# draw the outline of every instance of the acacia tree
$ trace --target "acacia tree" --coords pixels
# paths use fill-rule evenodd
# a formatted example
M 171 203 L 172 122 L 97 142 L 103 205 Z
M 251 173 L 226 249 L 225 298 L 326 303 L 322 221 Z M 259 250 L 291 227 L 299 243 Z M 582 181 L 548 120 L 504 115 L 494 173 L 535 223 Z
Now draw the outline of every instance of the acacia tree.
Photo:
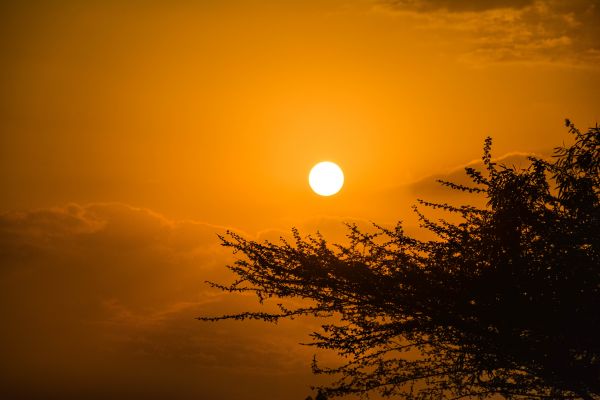
M 506 398 L 600 399 L 600 130 L 597 125 L 583 134 L 568 119 L 567 126 L 574 137 L 574 145 L 556 148 L 553 161 L 533 157 L 525 170 L 495 164 L 491 156 L 491 138 L 485 140 L 482 171 L 466 167 L 472 185 L 440 181 L 452 189 L 485 197 L 486 207 L 432 203 L 420 200 L 419 204 L 459 215 L 459 223 L 428 219 L 415 207 L 423 226 L 437 236 L 435 240 L 419 240 L 406 234 L 399 223 L 394 230 L 376 226 L 376 233 L 366 233 L 349 224 L 348 245 L 330 244 L 319 234 L 303 238 L 295 229 L 293 242 L 256 242 L 229 231 L 221 243 L 241 256 L 229 267 L 239 278 L 230 285 L 210 284 L 228 292 L 254 292 L 262 303 L 266 299 L 304 299 L 306 306 L 292 308 L 280 303 L 278 312 L 247 312 L 200 319 L 213 321 L 227 319 L 258 319 L 271 322 L 302 315 L 326 317 L 320 330 L 312 334 L 312 345 L 344 355 L 340 365 L 325 369 L 313 361 L 313 372 L 336 376 L 334 383 L 321 389 L 328 396 L 375 393 L 407 399 L 485 398 L 498 393 Z

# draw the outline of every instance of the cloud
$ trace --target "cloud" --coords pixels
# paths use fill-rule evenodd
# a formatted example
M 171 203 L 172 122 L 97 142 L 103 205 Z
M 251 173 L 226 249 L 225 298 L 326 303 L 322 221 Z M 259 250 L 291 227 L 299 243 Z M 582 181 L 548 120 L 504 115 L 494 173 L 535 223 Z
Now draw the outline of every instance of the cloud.
M 435 235 L 430 231 L 422 227 L 418 216 L 412 208 L 416 205 L 421 213 L 433 220 L 440 218 L 450 222 L 456 222 L 460 220 L 460 216 L 440 210 L 419 205 L 417 199 L 421 199 L 428 202 L 437 203 L 445 203 L 456 206 L 469 205 L 480 207 L 485 207 L 486 199 L 483 194 L 461 192 L 442 185 L 437 180 L 447 181 L 468 186 L 473 186 L 472 182 L 465 172 L 465 167 L 472 167 L 485 173 L 485 169 L 481 160 L 477 159 L 451 169 L 444 173 L 429 175 L 409 183 L 395 186 L 378 193 L 377 198 L 372 199 L 373 209 L 381 215 L 398 215 L 397 219 L 401 222 L 404 230 L 408 235 L 421 240 L 436 239 Z M 498 164 L 512 167 L 523 168 L 529 165 L 528 156 L 544 157 L 536 154 L 517 152 L 511 152 L 492 160 Z M 385 220 L 389 226 L 398 222 L 391 220 Z
M 478 2 L 434 0 L 399 0 L 382 2 L 388 11 L 411 15 L 421 21 L 421 26 L 431 29 L 449 30 L 464 35 L 463 39 L 469 50 L 462 55 L 461 60 L 476 66 L 499 63 L 542 63 L 559 65 L 596 66 L 600 59 L 600 27 L 597 22 L 600 15 L 600 0 L 575 0 L 567 2 L 556 0 L 495 0 Z
M 485 173 L 485 169 L 481 160 L 474 160 L 443 173 L 426 176 L 410 183 L 394 187 L 381 194 L 381 203 L 377 208 L 388 209 L 401 205 L 405 208 L 417 204 L 417 199 L 422 199 L 431 202 L 446 203 L 458 206 L 465 204 L 480 206 L 485 206 L 485 198 L 480 194 L 463 192 L 451 189 L 440 184 L 438 180 L 447 181 L 468 186 L 473 186 L 472 182 L 465 172 L 465 167 L 470 167 Z M 524 168 L 529 165 L 528 157 L 533 156 L 542 158 L 543 156 L 535 154 L 518 152 L 511 152 L 492 160 L 498 164 L 509 167 Z M 414 214 L 405 216 L 404 221 L 408 223 L 409 233 L 413 235 L 427 235 L 423 230 L 415 229 L 418 224 L 417 216 Z M 428 209 L 423 209 L 426 215 L 432 217 L 448 217 L 447 213 Z
M 478 1 L 460 0 L 389 0 L 384 2 L 390 6 L 400 9 L 408 9 L 421 11 L 444 10 L 455 12 L 475 11 L 479 11 L 502 8 L 521 8 L 532 4 L 534 0 L 482 0 Z
M 472 180 L 465 174 L 465 168 L 470 167 L 480 171 L 486 171 L 482 161 L 478 159 L 452 169 L 446 173 L 432 175 L 418 180 L 406 186 L 406 189 L 417 197 L 425 199 L 430 196 L 435 198 L 436 201 L 441 201 L 442 199 L 455 198 L 455 196 L 471 196 L 446 187 L 437 182 L 439 180 L 448 181 L 459 184 L 468 185 L 472 185 Z M 530 164 L 528 157 L 534 156 L 541 157 L 538 155 L 529 153 L 517 152 L 511 152 L 492 160 L 499 165 L 503 165 L 507 167 L 524 168 Z
M 219 245 L 217 233 L 223 233 L 226 228 L 193 221 L 174 221 L 146 209 L 119 204 L 93 204 L 84 206 L 74 204 L 67 207 L 0 214 L 0 314 L 5 328 L 0 331 L 3 373 L 0 380 L 4 395 L 13 398 L 169 398 L 256 399 L 268 397 L 286 399 L 305 397 L 313 380 L 309 366 L 312 350 L 297 345 L 316 327 L 314 321 L 302 320 L 288 321 L 275 326 L 256 322 L 234 323 L 204 323 L 194 319 L 200 315 L 212 315 L 258 308 L 255 299 L 249 296 L 223 294 L 208 288 L 204 280 L 230 281 L 225 266 L 234 257 Z

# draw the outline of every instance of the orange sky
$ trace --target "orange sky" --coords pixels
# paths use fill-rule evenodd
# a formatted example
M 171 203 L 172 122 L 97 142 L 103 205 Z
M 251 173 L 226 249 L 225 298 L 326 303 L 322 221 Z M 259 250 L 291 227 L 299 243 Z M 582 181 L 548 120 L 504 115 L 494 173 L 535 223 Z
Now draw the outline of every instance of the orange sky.
M 463 0 L 181 1 L 34 1 L 0 5 L 0 188 L 1 315 L 10 328 L 0 334 L 3 376 L 0 385 L 44 398 L 96 394 L 100 399 L 122 391 L 146 399 L 151 391 L 188 398 L 203 392 L 213 399 L 258 398 L 302 399 L 308 395 L 310 350 L 295 347 L 314 322 L 298 322 L 276 329 L 269 326 L 209 325 L 192 320 L 193 316 L 252 305 L 250 299 L 235 299 L 210 292 L 202 281 L 225 276 L 222 266 L 232 257 L 219 248 L 215 234 L 228 227 L 273 238 L 294 225 L 311 232 L 319 228 L 339 238 L 343 220 L 413 221 L 409 207 L 418 196 L 446 199 L 447 193 L 436 189 L 432 176 L 457 176 L 458 168 L 480 157 L 484 136 L 494 137 L 493 154 L 517 162 L 530 153 L 549 155 L 553 147 L 569 139 L 562 120 L 569 116 L 582 130 L 600 121 L 600 53 L 599 2 L 595 0 L 490 0 L 475 2 Z M 306 177 L 312 165 L 321 160 L 336 161 L 344 170 L 347 182 L 339 194 L 325 199 L 310 192 Z M 234 389 L 228 381 L 231 375 L 241 382 Z

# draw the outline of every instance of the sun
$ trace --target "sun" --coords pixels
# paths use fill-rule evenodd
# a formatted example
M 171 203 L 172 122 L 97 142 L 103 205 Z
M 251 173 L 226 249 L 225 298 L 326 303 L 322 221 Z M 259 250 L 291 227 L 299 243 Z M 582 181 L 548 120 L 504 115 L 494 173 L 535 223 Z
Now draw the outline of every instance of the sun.
M 342 169 L 335 163 L 328 161 L 324 161 L 315 165 L 311 170 L 309 174 L 309 182 L 310 186 L 314 192 L 322 196 L 330 196 L 339 192 L 344 183 L 344 175 Z

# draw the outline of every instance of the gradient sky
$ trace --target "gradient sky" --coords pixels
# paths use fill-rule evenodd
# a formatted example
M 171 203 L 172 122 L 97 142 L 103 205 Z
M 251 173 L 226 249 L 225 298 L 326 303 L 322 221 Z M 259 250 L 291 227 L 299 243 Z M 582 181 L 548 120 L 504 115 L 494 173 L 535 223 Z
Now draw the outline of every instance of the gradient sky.
M 434 177 L 460 177 L 461 167 L 480 158 L 484 137 L 494 137 L 493 155 L 518 164 L 529 154 L 548 156 L 554 147 L 570 140 L 563 121 L 568 116 L 583 130 L 600 120 L 600 0 L 516 0 L 456 1 L 440 0 L 218 1 L 28 1 L 0 4 L 0 213 L 0 308 L 5 328 L 0 331 L 0 389 L 29 398 L 111 398 L 124 393 L 132 398 L 303 399 L 317 380 L 309 374 L 311 350 L 297 346 L 315 326 L 314 320 L 293 321 L 276 327 L 262 324 L 205 324 L 192 319 L 196 316 L 255 307 L 251 298 L 214 293 L 202 283 L 207 279 L 228 279 L 223 266 L 233 258 L 219 247 L 216 235 L 228 227 L 258 238 L 275 238 L 297 225 L 305 234 L 319 229 L 335 239 L 343 237 L 342 221 L 390 223 L 401 219 L 414 229 L 410 207 L 417 197 L 450 200 L 450 194 L 435 186 Z M 323 160 L 336 161 L 344 170 L 347 182 L 340 193 L 329 198 L 318 197 L 308 187 L 307 176 L 312 165 Z

